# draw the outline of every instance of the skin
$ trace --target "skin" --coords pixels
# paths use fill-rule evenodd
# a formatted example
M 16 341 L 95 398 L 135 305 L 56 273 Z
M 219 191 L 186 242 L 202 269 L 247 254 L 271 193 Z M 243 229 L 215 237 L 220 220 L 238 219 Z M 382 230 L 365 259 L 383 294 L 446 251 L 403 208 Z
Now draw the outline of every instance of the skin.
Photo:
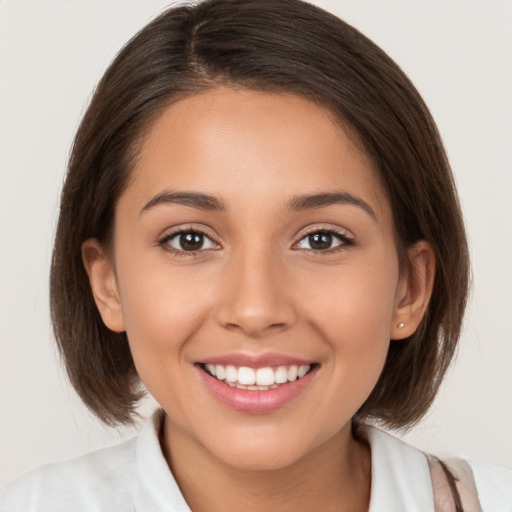
M 107 251 L 92 239 L 83 244 L 83 257 L 98 308 L 106 325 L 114 331 L 126 330 L 139 377 L 166 412 L 163 450 L 182 492 L 194 511 L 264 510 L 367 510 L 370 496 L 370 454 L 367 446 L 351 437 L 351 419 L 375 386 L 385 361 L 390 339 L 402 339 L 413 333 L 423 316 L 432 288 L 435 261 L 429 245 L 420 241 L 408 250 L 411 267 L 399 268 L 390 206 L 371 161 L 359 149 L 357 139 L 324 108 L 292 95 L 263 93 L 241 89 L 219 88 L 179 101 L 165 110 L 146 134 L 130 183 L 117 203 L 113 250 Z M 301 394 L 285 406 L 269 414 L 251 414 L 233 410 L 220 403 L 203 384 L 196 362 L 228 353 L 262 354 L 276 353 L 317 363 L 317 370 Z M 221 201 L 225 209 L 211 212 L 195 205 L 150 201 L 169 191 L 200 192 Z M 359 200 L 295 210 L 289 204 L 300 195 L 341 192 Z M 180 229 L 200 231 L 207 235 L 202 250 L 176 252 L 180 239 L 162 240 Z M 335 229 L 330 249 L 311 249 L 309 233 Z

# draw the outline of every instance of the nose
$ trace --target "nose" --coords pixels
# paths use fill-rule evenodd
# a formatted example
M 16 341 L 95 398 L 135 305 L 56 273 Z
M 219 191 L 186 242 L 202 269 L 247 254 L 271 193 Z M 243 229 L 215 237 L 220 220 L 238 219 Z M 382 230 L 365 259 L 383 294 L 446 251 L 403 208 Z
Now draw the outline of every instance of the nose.
M 269 251 L 258 251 L 258 254 L 242 255 L 233 259 L 225 271 L 220 299 L 217 307 L 216 314 L 218 323 L 228 330 L 237 330 L 252 338 L 262 338 L 269 334 L 285 330 L 292 326 L 296 320 L 296 313 L 287 281 L 287 274 L 284 263 Z

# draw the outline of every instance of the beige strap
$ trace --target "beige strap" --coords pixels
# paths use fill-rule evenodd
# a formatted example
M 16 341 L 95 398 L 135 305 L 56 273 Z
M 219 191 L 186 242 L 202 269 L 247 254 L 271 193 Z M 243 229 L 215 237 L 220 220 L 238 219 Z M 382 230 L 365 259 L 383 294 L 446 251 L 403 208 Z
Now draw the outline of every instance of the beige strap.
M 434 493 L 435 512 L 482 512 L 474 479 L 472 470 L 469 464 L 465 461 L 461 459 L 453 459 L 442 461 L 435 457 L 427 455 L 429 463 Z

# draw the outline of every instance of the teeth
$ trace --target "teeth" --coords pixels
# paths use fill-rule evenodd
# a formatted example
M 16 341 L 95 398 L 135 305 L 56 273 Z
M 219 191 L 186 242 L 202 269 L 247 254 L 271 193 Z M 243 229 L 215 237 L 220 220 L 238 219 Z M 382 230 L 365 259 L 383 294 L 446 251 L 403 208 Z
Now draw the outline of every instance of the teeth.
M 289 366 L 287 373 L 287 377 L 288 381 L 295 381 L 297 378 L 298 373 L 298 369 L 297 366 L 291 366 L 290 368 Z
M 231 386 L 241 389 L 262 390 L 275 389 L 280 384 L 294 381 L 305 376 L 310 371 L 311 365 L 302 365 L 280 366 L 274 369 L 270 367 L 266 367 L 255 369 L 247 367 L 236 367 L 232 365 L 223 366 L 223 365 L 206 364 L 206 368 L 210 374 L 219 380 L 224 381 Z
M 246 367 L 240 367 L 238 371 L 238 379 L 237 379 L 240 384 L 247 385 L 254 385 L 256 382 L 256 375 L 254 369 Z M 216 375 L 219 380 L 223 380 L 221 379 Z
M 282 366 L 279 366 L 275 372 L 275 382 L 278 383 L 283 383 L 287 382 L 287 372 L 288 374 L 286 367 Z
M 223 366 L 219 365 L 216 365 L 215 368 L 215 373 L 216 377 L 220 380 L 224 380 L 226 376 L 226 370 Z
M 275 383 L 274 372 L 272 369 L 267 367 L 268 368 L 261 368 L 257 370 L 256 375 L 256 383 L 261 386 L 267 386 L 271 385 Z
M 236 382 L 238 379 L 238 372 L 236 368 L 234 366 L 228 365 L 226 368 L 226 381 L 229 382 Z
M 240 383 L 233 383 L 227 382 L 227 384 L 231 387 L 235 387 L 239 389 L 248 390 L 264 390 L 275 389 L 280 386 L 276 384 L 274 384 L 270 386 L 265 386 L 251 385 L 251 386 L 239 384 Z
M 308 365 L 301 365 L 298 369 L 298 378 L 301 378 L 307 374 L 310 368 L 310 366 Z

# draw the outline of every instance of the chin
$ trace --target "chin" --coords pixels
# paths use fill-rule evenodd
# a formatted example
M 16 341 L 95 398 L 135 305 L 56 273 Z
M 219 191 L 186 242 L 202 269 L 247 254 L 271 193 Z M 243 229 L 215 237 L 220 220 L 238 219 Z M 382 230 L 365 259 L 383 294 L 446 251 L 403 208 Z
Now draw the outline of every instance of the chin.
M 290 428 L 284 425 L 240 430 L 235 429 L 222 437 L 218 437 L 209 447 L 210 453 L 224 464 L 239 471 L 264 472 L 279 471 L 290 467 L 321 449 L 333 436 L 326 432 L 319 432 L 317 436 L 311 436 L 311 429 L 290 432 Z
M 297 447 L 285 446 L 274 446 L 274 443 L 269 443 L 261 450 L 259 442 L 257 446 L 247 446 L 233 447 L 228 452 L 224 451 L 220 457 L 223 463 L 232 468 L 244 472 L 270 472 L 283 470 L 292 466 L 305 455 L 303 445 L 298 451 Z

